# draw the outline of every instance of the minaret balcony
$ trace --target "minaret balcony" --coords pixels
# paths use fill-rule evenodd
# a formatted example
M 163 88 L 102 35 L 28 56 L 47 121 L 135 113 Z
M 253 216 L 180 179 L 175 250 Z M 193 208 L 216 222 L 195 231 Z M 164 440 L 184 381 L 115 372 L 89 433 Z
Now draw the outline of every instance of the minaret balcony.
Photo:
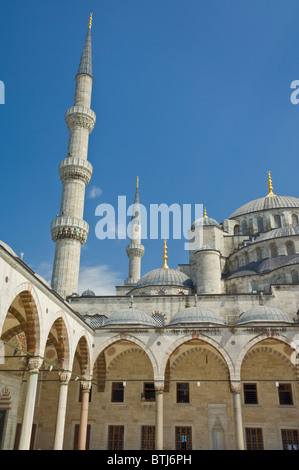
M 66 123 L 69 130 L 74 127 L 87 128 L 90 134 L 93 129 L 96 121 L 96 117 L 95 113 L 91 109 L 84 106 L 72 106 L 66 111 L 65 118 Z
M 144 253 L 145 249 L 143 245 L 132 242 L 126 247 L 126 251 L 129 258 L 133 257 L 137 257 L 142 258 L 142 257 Z
M 59 168 L 59 173 L 62 183 L 68 179 L 78 179 L 84 181 L 85 185 L 87 185 L 91 178 L 93 170 L 93 166 L 89 161 L 76 157 L 68 157 L 61 161 Z
M 51 230 L 52 240 L 55 242 L 62 239 L 73 239 L 78 240 L 82 244 L 86 242 L 89 230 L 89 226 L 87 222 L 77 218 L 65 216 L 61 217 L 61 216 L 53 220 L 51 226 Z

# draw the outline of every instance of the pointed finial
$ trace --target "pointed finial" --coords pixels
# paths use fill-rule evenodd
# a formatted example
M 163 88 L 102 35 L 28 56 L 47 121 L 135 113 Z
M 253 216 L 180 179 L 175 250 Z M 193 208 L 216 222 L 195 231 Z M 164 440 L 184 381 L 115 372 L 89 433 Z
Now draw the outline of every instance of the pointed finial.
M 267 171 L 268 175 L 268 193 L 267 197 L 271 197 L 276 195 L 273 193 L 273 189 L 271 175 L 271 171 Z
M 91 11 L 89 19 L 89 28 L 91 28 L 92 24 L 92 17 L 93 13 Z
M 169 268 L 167 264 L 167 258 L 168 260 L 167 251 L 167 244 L 166 244 L 167 242 L 165 238 L 164 242 L 164 246 L 163 253 L 164 253 L 163 255 L 164 263 L 162 267 L 165 269 L 168 269 Z
M 207 218 L 208 217 L 207 214 L 206 208 L 204 208 L 204 218 Z
M 139 186 L 139 177 L 137 176 L 136 188 L 140 187 Z

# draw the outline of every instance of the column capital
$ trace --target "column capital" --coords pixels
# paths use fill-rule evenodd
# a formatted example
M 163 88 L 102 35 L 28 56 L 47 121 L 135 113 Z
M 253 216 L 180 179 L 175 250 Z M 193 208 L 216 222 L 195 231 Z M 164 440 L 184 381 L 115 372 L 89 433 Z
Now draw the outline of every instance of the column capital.
M 85 379 L 87 380 L 83 380 L 79 383 L 81 383 L 81 386 L 82 392 L 90 392 L 92 384 L 91 380 Z
M 68 385 L 71 378 L 71 372 L 67 371 L 62 371 L 60 372 L 59 373 L 59 378 L 60 384 L 63 384 Z
M 241 382 L 239 381 L 232 381 L 230 382 L 231 392 L 233 393 L 240 394 L 241 392 Z
M 154 382 L 155 391 L 159 393 L 163 393 L 164 391 L 164 382 L 163 380 L 159 380 Z
M 28 363 L 28 372 L 31 373 L 39 373 L 39 370 L 42 365 L 43 361 L 43 359 L 39 357 L 30 357 Z

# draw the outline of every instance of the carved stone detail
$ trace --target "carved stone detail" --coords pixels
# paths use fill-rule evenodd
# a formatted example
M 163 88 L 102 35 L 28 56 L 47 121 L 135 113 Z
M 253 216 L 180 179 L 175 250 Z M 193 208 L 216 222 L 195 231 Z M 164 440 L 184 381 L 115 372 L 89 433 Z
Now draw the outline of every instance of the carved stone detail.
M 128 245 L 127 244 L 126 251 L 129 258 L 133 256 L 137 257 L 142 258 L 143 255 L 145 250 L 144 246 L 140 244 L 132 244 Z
M 61 161 L 59 168 L 59 172 L 62 183 L 68 179 L 79 179 L 83 181 L 87 185 L 91 179 L 93 168 L 91 164 L 86 160 L 74 157 L 69 157 Z
M 67 126 L 69 130 L 75 127 L 80 127 L 88 129 L 89 133 L 91 133 L 94 127 L 96 119 L 95 113 L 89 108 L 82 106 L 73 106 L 66 111 L 65 119 Z
M 82 244 L 86 242 L 89 230 L 89 225 L 83 220 L 72 217 L 58 217 L 54 219 L 51 225 L 51 230 L 52 240 L 55 242 L 60 239 L 70 238 L 77 240 Z

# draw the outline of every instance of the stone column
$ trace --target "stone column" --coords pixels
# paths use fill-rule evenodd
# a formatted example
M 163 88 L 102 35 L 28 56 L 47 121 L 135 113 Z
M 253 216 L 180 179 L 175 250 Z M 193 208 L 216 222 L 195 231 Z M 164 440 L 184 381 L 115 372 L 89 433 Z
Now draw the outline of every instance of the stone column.
M 156 404 L 155 425 L 155 450 L 163 450 L 163 404 L 164 386 L 164 382 L 160 381 L 162 382 L 155 382 L 155 392 Z
M 35 357 L 29 359 L 28 366 L 28 376 L 26 396 L 23 418 L 20 438 L 19 445 L 19 450 L 30 450 L 30 444 L 35 404 L 39 370 L 42 364 L 42 359 Z
M 235 428 L 236 450 L 244 450 L 244 446 L 243 425 L 242 419 L 241 398 L 241 386 L 240 382 L 236 383 L 231 383 L 231 389 L 233 396 L 233 402 L 234 416 Z
M 78 450 L 86 450 L 86 445 L 87 429 L 88 419 L 89 397 L 90 392 L 91 388 L 91 381 L 83 381 L 82 383 L 81 381 L 82 392 L 81 413 L 80 417 L 80 421 L 78 441 Z
M 64 431 L 65 425 L 66 408 L 67 402 L 68 387 L 69 381 L 71 377 L 71 372 L 61 372 L 60 375 L 60 386 L 58 406 L 56 422 L 56 427 L 54 441 L 54 450 L 62 450 L 63 448 Z

